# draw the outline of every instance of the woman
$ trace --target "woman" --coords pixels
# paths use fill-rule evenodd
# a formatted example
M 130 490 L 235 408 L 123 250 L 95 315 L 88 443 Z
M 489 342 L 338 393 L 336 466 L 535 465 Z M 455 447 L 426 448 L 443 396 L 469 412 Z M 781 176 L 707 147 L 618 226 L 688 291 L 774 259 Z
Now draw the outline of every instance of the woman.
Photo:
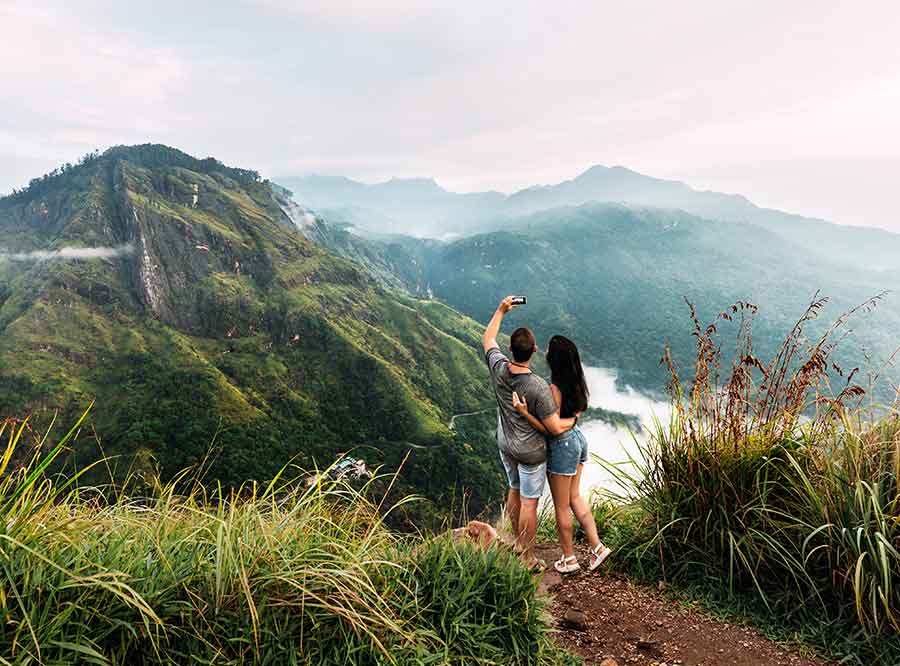
M 613 552 L 600 541 L 591 509 L 580 493 L 580 482 L 584 466 L 588 458 L 588 446 L 585 437 L 577 426 L 577 417 L 588 408 L 588 389 L 578 350 L 575 344 L 566 337 L 558 335 L 551 338 L 546 356 L 551 372 L 551 390 L 560 411 L 560 418 L 575 418 L 575 427 L 556 437 L 548 437 L 548 477 L 554 503 L 557 527 L 563 555 L 553 566 L 559 573 L 572 573 L 581 569 L 574 552 L 571 514 L 573 513 L 587 536 L 590 546 L 589 571 L 594 571 Z M 547 435 L 547 431 L 540 420 L 529 414 L 526 403 L 513 394 L 513 404 L 518 412 L 527 418 L 533 427 Z

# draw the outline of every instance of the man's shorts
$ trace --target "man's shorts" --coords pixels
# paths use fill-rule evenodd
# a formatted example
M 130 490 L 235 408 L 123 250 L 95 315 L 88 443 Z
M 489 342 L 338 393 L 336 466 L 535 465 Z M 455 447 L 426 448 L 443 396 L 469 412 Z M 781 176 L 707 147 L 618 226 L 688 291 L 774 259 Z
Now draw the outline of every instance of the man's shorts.
M 543 495 L 547 476 L 546 472 L 547 466 L 546 461 L 536 464 L 526 464 L 518 461 L 501 449 L 500 457 L 508 478 L 508 484 L 511 489 L 519 491 L 520 496 L 531 499 L 538 499 Z

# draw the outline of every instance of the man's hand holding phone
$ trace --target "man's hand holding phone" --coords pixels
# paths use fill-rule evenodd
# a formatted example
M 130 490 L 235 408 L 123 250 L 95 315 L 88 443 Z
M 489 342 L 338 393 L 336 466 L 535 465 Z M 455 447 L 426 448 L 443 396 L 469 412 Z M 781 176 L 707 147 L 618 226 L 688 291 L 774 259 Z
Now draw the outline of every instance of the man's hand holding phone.
M 526 297 L 522 296 L 508 296 L 500 302 L 498 309 L 501 313 L 505 314 L 516 307 L 526 303 Z

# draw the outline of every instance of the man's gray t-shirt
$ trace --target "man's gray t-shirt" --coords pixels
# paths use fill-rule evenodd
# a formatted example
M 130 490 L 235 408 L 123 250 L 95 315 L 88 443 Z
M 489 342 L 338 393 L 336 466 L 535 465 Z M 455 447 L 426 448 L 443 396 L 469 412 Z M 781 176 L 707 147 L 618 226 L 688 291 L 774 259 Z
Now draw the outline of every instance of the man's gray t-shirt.
M 546 438 L 542 433 L 534 429 L 526 418 L 516 411 L 512 403 L 512 394 L 514 390 L 527 404 L 529 413 L 542 420 L 557 411 L 557 406 L 547 383 L 541 378 L 532 373 L 510 373 L 509 360 L 498 348 L 494 347 L 486 352 L 485 358 L 491 374 L 492 384 L 498 404 L 498 443 L 501 449 L 518 461 L 525 464 L 537 464 L 546 461 Z

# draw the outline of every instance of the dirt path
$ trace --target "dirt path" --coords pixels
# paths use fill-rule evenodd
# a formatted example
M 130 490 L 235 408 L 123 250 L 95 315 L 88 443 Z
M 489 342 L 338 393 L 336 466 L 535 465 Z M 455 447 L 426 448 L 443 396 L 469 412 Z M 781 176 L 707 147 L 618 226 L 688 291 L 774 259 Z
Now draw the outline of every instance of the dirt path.
M 687 609 L 668 599 L 654 589 L 635 585 L 617 575 L 601 573 L 590 574 L 580 573 L 562 577 L 552 569 L 552 562 L 559 557 L 556 547 L 538 547 L 538 553 L 551 567 L 542 579 L 541 588 L 553 598 L 550 610 L 558 623 L 560 645 L 583 658 L 586 666 L 752 666 L 826 666 L 826 662 L 802 656 L 767 639 L 754 630 L 716 620 L 695 609 Z M 583 549 L 579 554 L 582 563 L 587 559 Z

